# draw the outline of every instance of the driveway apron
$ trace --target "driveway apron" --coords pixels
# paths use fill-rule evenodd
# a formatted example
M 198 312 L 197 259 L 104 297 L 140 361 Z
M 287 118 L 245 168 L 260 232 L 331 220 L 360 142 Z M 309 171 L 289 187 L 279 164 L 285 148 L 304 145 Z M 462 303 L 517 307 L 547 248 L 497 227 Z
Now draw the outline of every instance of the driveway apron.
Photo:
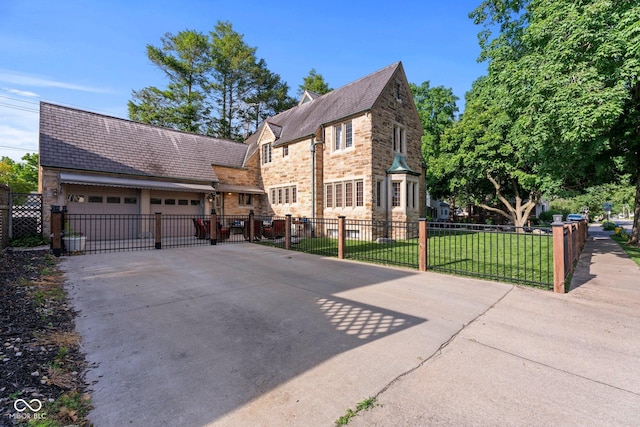
M 348 408 L 375 394 L 420 365 L 515 287 L 506 284 L 364 264 L 246 244 L 68 257 L 62 263 L 72 304 L 79 313 L 76 322 L 90 366 L 87 378 L 91 385 L 94 408 L 89 417 L 96 426 L 161 425 L 188 426 L 219 425 L 332 425 Z

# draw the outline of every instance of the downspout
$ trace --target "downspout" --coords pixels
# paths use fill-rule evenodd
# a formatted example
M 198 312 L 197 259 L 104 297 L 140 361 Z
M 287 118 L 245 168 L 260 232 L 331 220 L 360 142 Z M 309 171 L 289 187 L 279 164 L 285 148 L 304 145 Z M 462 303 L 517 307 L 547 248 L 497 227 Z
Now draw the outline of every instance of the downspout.
M 325 126 L 321 125 L 311 137 L 310 151 L 311 153 L 311 199 L 312 197 L 311 205 L 311 233 L 312 237 L 315 237 L 315 208 L 316 210 L 315 202 L 316 196 L 315 185 L 315 172 L 316 166 L 315 162 L 316 144 L 322 144 L 324 141 L 323 134 L 324 136 L 324 127 Z M 318 141 L 316 141 L 316 136 L 319 132 Z
M 392 200 L 392 195 L 390 198 L 389 189 L 389 173 L 385 171 L 385 198 L 384 196 L 385 204 L 385 238 L 389 237 L 388 229 L 389 231 L 389 202 L 391 198 Z
M 311 213 L 310 217 L 312 221 L 312 235 L 313 237 L 313 232 L 315 213 L 315 135 L 312 135 L 311 138 L 310 150 L 311 154 L 311 207 Z

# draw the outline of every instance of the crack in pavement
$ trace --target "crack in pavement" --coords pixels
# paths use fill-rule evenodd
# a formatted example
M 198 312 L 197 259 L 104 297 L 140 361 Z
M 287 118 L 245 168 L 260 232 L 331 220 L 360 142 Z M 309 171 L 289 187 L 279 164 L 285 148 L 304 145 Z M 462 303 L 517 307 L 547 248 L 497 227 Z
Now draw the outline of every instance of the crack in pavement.
M 516 287 L 514 284 L 507 292 L 485 310 L 467 323 L 463 324 L 461 328 L 457 331 L 446 341 L 439 346 L 430 356 L 423 360 L 416 366 L 402 373 L 392 380 L 377 393 L 374 395 L 374 399 L 376 399 L 390 388 L 394 384 L 406 376 L 415 371 L 434 358 L 441 355 L 443 349 L 453 342 L 467 327 L 474 323 L 480 318 L 482 317 L 508 296 Z

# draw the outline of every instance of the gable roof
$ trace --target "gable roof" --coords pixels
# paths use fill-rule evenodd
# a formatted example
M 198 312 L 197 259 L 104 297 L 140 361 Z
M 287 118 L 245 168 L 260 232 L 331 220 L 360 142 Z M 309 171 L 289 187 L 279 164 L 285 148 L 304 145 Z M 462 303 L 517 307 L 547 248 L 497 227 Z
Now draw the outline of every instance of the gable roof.
M 273 146 L 282 145 L 313 135 L 320 125 L 332 122 L 371 109 L 387 84 L 397 70 L 401 68 L 401 63 L 397 62 L 382 69 L 307 102 L 302 103 L 297 106 L 276 115 L 266 120 L 261 126 L 277 126 L 280 130 L 280 134 Z M 258 138 L 249 138 L 246 143 L 256 142 Z M 259 134 L 260 128 L 255 134 Z
M 241 143 L 188 133 L 52 104 L 40 102 L 40 164 L 45 167 L 50 167 L 150 177 L 167 178 L 208 182 L 219 181 L 212 167 L 213 164 L 232 167 L 241 167 L 247 151 L 247 146 Z

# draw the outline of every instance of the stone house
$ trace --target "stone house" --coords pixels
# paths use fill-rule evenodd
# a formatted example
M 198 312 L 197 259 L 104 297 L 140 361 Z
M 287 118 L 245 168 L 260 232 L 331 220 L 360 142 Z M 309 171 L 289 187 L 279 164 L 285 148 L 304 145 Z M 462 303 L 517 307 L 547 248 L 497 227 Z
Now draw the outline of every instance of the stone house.
M 243 143 L 187 133 L 42 102 L 40 116 L 40 165 L 39 190 L 43 195 L 44 213 L 48 216 L 52 205 L 66 206 L 70 213 L 109 213 L 150 214 L 156 212 L 191 215 L 206 215 L 215 207 L 219 216 L 248 215 L 252 209 L 256 215 L 331 218 L 343 215 L 350 219 L 412 221 L 424 215 L 424 187 L 420 144 L 422 129 L 402 65 L 398 62 L 322 96 L 307 91 L 297 106 L 268 119 Z M 45 217 L 45 236 L 49 233 L 49 219 Z
M 411 221 L 424 214 L 421 138 L 423 131 L 401 62 L 396 63 L 322 96 L 308 92 L 304 94 L 298 106 L 267 119 L 248 141 L 251 154 L 260 158 L 260 184 L 267 194 L 263 208 L 276 215 L 290 214 L 294 217 L 334 218 L 344 216 L 350 219 Z

